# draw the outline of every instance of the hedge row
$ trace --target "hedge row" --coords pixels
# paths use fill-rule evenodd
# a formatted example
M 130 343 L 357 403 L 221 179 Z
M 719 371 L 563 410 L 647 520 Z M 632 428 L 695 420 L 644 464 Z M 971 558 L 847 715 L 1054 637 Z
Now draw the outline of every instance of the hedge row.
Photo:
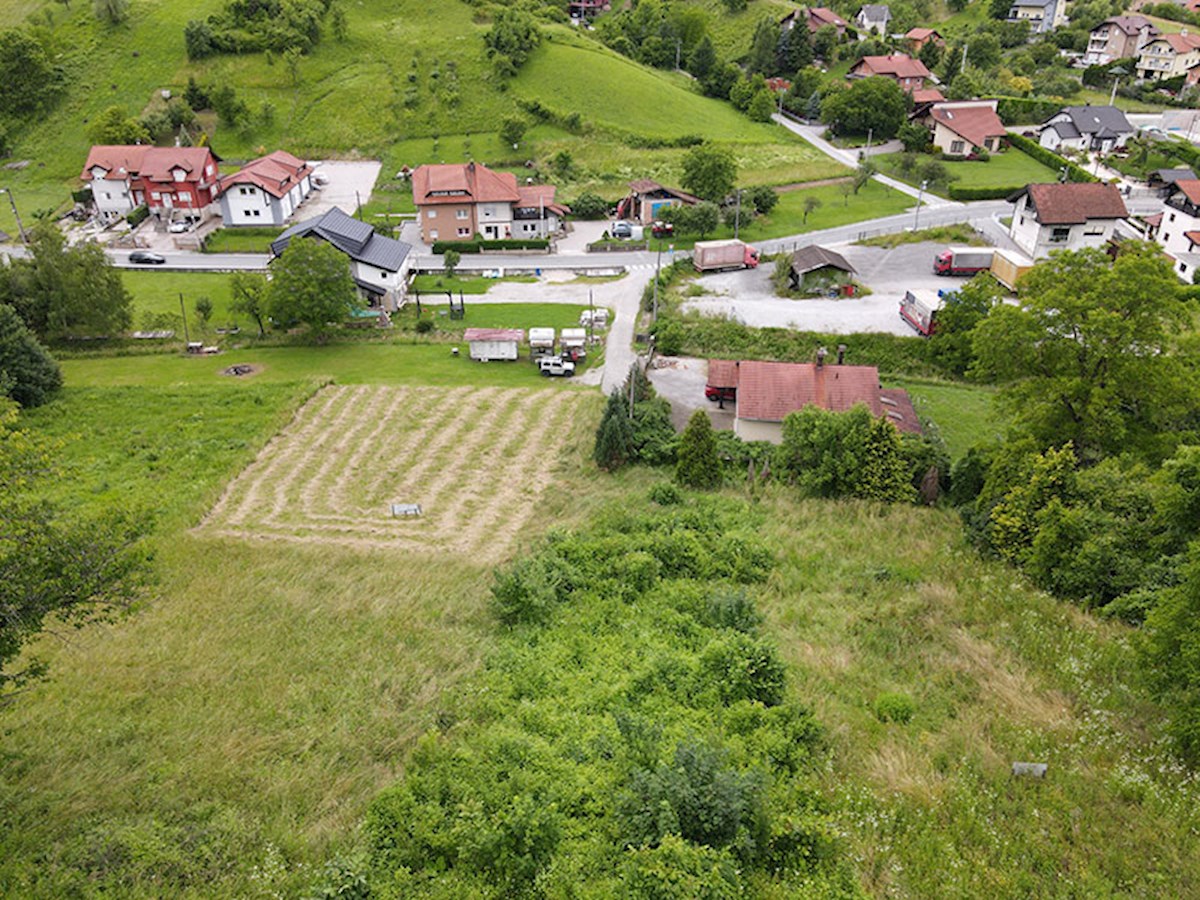
M 1063 105 L 1062 101 L 1043 98 L 1024 98 L 1004 97 L 997 100 L 997 114 L 1005 125 L 1024 124 L 1035 122 L 1043 122 L 1061 110 Z
M 147 205 L 143 204 L 137 207 L 127 214 L 125 218 L 129 225 L 135 227 L 142 223 L 149 215 L 149 210 Z
M 1077 165 L 1043 147 L 1035 141 L 1010 132 L 1008 137 L 1012 145 L 1043 164 L 1057 171 L 1066 165 L 1069 181 L 1078 183 L 1097 182 L 1097 178 L 1093 176 Z
M 960 201 L 967 201 L 1001 199 L 1005 199 L 1017 191 L 1021 190 L 1025 185 L 1002 187 L 972 187 L 962 186 L 952 183 L 949 187 L 948 191 L 950 199 Z
M 437 254 L 444 254 L 446 250 L 453 249 L 462 254 L 476 254 L 487 251 L 512 250 L 546 250 L 549 246 L 549 239 L 508 239 L 503 240 L 443 241 L 435 242 L 432 247 L 432 253 Z

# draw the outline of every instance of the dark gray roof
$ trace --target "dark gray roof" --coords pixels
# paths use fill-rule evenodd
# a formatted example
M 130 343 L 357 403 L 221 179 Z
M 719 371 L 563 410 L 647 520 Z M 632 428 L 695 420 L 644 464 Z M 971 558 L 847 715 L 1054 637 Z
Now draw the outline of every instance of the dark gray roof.
M 792 269 L 799 276 L 825 267 L 831 266 L 852 274 L 857 272 L 841 254 L 816 245 L 810 245 L 799 249 L 792 254 Z
M 864 20 L 872 22 L 887 22 L 890 18 L 890 8 L 886 5 L 867 4 L 860 9 L 859 13 Z
M 1049 127 L 1057 132 L 1061 138 L 1068 139 L 1073 139 L 1081 136 L 1080 132 L 1070 121 L 1060 121 L 1044 127 Z
M 1111 137 L 1134 132 L 1123 111 L 1113 106 L 1071 106 L 1063 108 L 1062 112 L 1070 116 L 1072 122 L 1081 134 L 1094 135 L 1102 137 Z
M 277 257 L 283 253 L 293 237 L 313 236 L 325 240 L 354 260 L 381 269 L 394 272 L 399 270 L 411 250 L 411 246 L 406 243 L 376 234 L 371 226 L 353 218 L 336 207 L 321 215 L 297 224 L 283 232 L 271 245 L 272 254 Z
M 1178 181 L 1183 180 L 1194 180 L 1196 177 L 1193 171 L 1189 168 L 1156 169 L 1150 175 L 1150 180 L 1156 180 L 1163 184 L 1173 184 Z

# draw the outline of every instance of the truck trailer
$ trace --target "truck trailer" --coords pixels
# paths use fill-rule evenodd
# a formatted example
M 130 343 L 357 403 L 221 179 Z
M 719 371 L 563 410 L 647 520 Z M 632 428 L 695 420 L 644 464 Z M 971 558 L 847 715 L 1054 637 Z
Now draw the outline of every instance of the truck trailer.
M 992 264 L 994 251 L 990 248 L 958 247 L 949 247 L 936 256 L 933 265 L 933 272 L 938 275 L 947 276 L 955 276 L 974 275 L 980 272 L 989 270 Z
M 692 260 L 696 271 L 707 272 L 732 269 L 755 268 L 759 262 L 759 250 L 739 240 L 738 239 L 696 242 L 694 246 Z
M 991 268 L 992 275 L 1001 284 L 1010 290 L 1015 291 L 1017 280 L 1033 267 L 1034 263 L 1031 259 L 1016 251 L 1002 250 L 997 250 L 994 255 Z
M 937 324 L 936 320 L 937 314 L 944 304 L 944 300 L 940 294 L 926 290 L 908 290 L 901 301 L 899 310 L 901 317 L 916 329 L 922 336 L 928 336 L 936 330 Z

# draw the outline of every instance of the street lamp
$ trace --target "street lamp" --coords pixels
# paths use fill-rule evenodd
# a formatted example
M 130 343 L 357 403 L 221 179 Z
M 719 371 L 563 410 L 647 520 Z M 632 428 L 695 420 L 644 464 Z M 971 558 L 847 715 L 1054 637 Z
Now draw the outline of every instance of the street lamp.
M 10 188 L 0 188 L 0 193 L 7 194 L 19 232 L 22 243 L 27 244 L 28 238 L 19 215 L 13 194 Z
M 919 224 L 919 212 L 921 207 L 924 191 L 927 187 L 928 182 L 924 179 L 920 184 L 918 193 L 917 204 L 914 213 L 914 225 L 913 230 L 917 232 Z

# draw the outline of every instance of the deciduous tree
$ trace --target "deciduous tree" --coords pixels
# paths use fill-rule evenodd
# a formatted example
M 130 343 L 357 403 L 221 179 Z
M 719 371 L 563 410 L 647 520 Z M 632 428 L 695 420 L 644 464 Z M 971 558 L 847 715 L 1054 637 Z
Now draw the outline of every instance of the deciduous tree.
M 887 140 L 895 137 L 906 120 L 907 110 L 904 93 L 894 81 L 879 76 L 856 80 L 848 89 L 831 93 L 821 102 L 821 120 L 831 125 L 837 134 L 865 135 L 872 130 L 876 140 Z
M 62 386 L 61 372 L 57 363 L 40 343 L 11 306 L 0 302 L 0 392 L 25 407 L 39 406 Z
M 731 151 L 727 148 L 706 142 L 690 149 L 685 153 L 682 161 L 683 173 L 681 183 L 684 188 L 702 199 L 718 202 L 724 199 L 733 189 L 737 176 L 737 163 Z
M 305 323 L 310 335 L 317 344 L 325 342 L 333 328 L 343 321 L 351 310 L 360 305 L 346 256 L 324 241 L 308 238 L 293 238 L 274 266 L 266 300 L 271 317 L 279 324 Z
M 264 320 L 266 314 L 267 281 L 262 275 L 254 272 L 238 271 L 230 276 L 231 309 L 235 314 L 248 315 L 258 327 L 260 337 L 265 335 Z

